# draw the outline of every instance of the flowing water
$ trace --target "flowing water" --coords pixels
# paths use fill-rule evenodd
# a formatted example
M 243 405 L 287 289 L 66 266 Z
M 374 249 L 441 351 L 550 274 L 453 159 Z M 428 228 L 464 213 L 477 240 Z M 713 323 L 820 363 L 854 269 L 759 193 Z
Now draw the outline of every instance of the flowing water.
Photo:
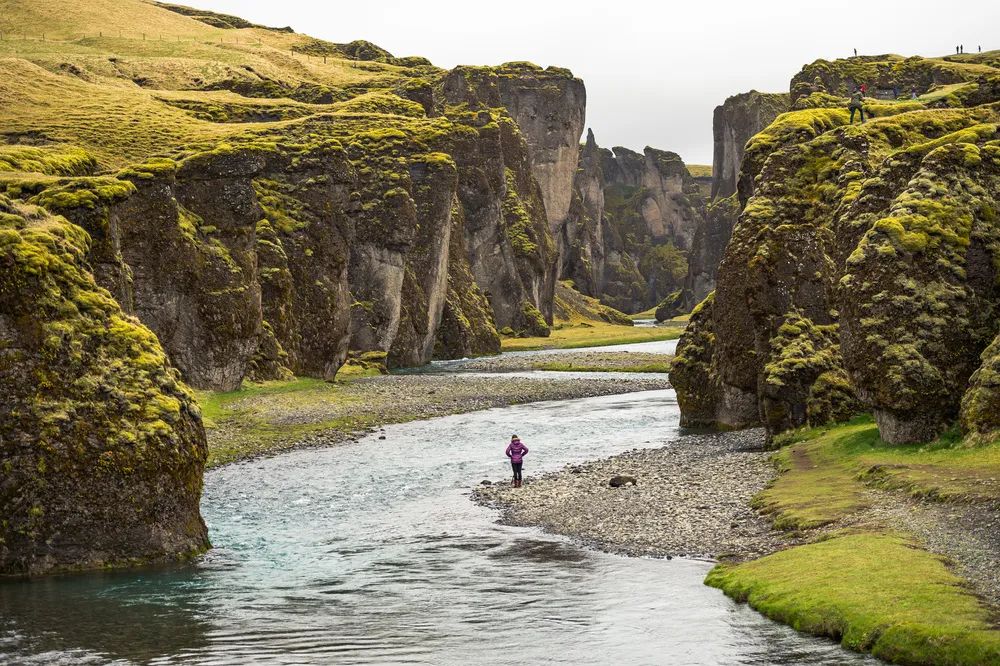
M 482 478 L 505 479 L 508 470 L 502 452 L 510 432 L 516 429 L 531 449 L 525 468 L 528 474 L 678 438 L 676 404 L 672 390 L 517 406 L 386 427 L 384 441 L 374 437 L 335 448 L 302 450 L 213 470 L 207 473 L 203 509 L 216 548 L 198 562 L 179 567 L 110 574 L 92 574 L 0 583 L 0 663 L 282 664 L 842 664 L 871 662 L 828 641 L 804 636 L 768 620 L 701 583 L 711 563 L 692 560 L 629 559 L 593 551 L 538 530 L 498 525 L 495 511 L 471 503 L 467 490 Z

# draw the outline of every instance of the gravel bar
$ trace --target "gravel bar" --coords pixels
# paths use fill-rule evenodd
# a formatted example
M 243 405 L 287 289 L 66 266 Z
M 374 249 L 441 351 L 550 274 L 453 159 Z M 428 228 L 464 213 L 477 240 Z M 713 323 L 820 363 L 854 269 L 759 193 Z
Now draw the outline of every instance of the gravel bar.
M 763 449 L 763 430 L 746 430 L 738 432 L 683 436 L 658 449 L 635 450 L 606 459 L 573 466 L 535 478 L 527 477 L 522 488 L 512 488 L 507 481 L 477 486 L 472 495 L 477 502 L 503 510 L 502 523 L 540 527 L 551 532 L 571 536 L 600 549 L 622 555 L 665 557 L 680 556 L 741 561 L 762 556 L 793 543 L 789 535 L 773 530 L 768 519 L 757 514 L 750 506 L 750 501 L 777 473 L 769 458 L 771 454 Z M 634 476 L 636 484 L 613 488 L 608 481 L 615 475 Z

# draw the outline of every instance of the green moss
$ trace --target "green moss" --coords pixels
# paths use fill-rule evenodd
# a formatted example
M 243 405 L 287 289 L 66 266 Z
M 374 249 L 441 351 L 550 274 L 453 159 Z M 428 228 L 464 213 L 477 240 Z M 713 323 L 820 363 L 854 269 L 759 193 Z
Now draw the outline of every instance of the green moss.
M 13 324 L 4 330 L 16 352 L 0 363 L 0 377 L 8 391 L 5 398 L 11 417 L 0 420 L 0 458 L 16 461 L 10 474 L 19 496 L 51 499 L 28 515 L 24 503 L 0 496 L 5 521 L 0 540 L 15 545 L 12 552 L 0 547 L 0 572 L 95 566 L 86 552 L 71 552 L 72 562 L 64 563 L 47 543 L 55 533 L 67 538 L 66 525 L 81 525 L 96 558 L 117 566 L 138 559 L 155 559 L 167 556 L 162 543 L 182 543 L 184 550 L 206 548 L 207 539 L 196 513 L 205 451 L 198 411 L 153 333 L 123 311 L 108 292 L 97 286 L 85 263 L 92 241 L 83 229 L 45 211 L 0 197 L 0 309 Z M 157 537 L 141 537 L 146 523 L 136 524 L 136 510 L 165 518 L 156 525 Z M 126 543 L 120 533 L 103 529 L 109 519 L 130 526 Z
M 526 301 L 521 305 L 521 324 L 523 327 L 521 331 L 526 337 L 546 337 L 550 334 L 551 330 L 542 314 L 534 304 Z
M 97 168 L 97 160 L 85 150 L 72 146 L 44 146 L 0 145 L 0 171 L 32 172 L 58 176 L 80 176 L 91 175 Z
M 846 648 L 869 652 L 890 662 L 912 664 L 982 664 L 1000 662 L 1000 633 L 993 627 L 989 612 L 948 568 L 942 558 L 922 550 L 905 537 L 873 534 L 852 534 L 794 548 L 737 566 L 719 566 L 710 573 L 705 583 L 719 588 L 738 601 L 745 601 L 764 614 L 802 631 L 838 638 Z

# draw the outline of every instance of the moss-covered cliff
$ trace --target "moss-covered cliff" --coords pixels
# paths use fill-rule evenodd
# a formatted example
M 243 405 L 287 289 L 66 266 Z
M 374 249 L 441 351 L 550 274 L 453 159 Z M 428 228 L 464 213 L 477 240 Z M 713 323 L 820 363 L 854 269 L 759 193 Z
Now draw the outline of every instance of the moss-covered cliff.
M 0 408 L 0 574 L 35 574 L 61 570 L 111 567 L 191 556 L 208 547 L 207 531 L 198 511 L 207 446 L 199 411 L 153 333 L 121 309 L 109 292 L 96 285 L 85 261 L 92 240 L 83 229 L 33 206 L 18 203 L 0 195 L 0 383 L 5 388 Z
M 23 570 L 124 563 L 198 550 L 206 545 L 196 510 L 203 442 L 198 417 L 176 375 L 199 388 L 233 390 L 243 382 L 303 375 L 332 380 L 349 355 L 392 366 L 420 365 L 432 359 L 499 352 L 499 327 L 541 336 L 548 333 L 585 107 L 584 84 L 565 69 L 520 63 L 444 71 L 417 57 L 397 57 L 366 41 L 336 44 L 220 14 L 139 0 L 48 3 L 45 9 L 19 0 L 5 8 L 4 29 L 47 38 L 0 45 L 0 140 L 0 195 L 4 196 L 5 223 L 53 250 L 41 263 L 69 262 L 77 282 L 47 277 L 36 318 L 71 317 L 77 291 L 93 290 L 94 310 L 80 313 L 86 332 L 60 328 L 73 359 L 31 358 L 51 341 L 30 327 L 30 302 L 19 295 L 0 310 L 0 332 L 17 363 L 5 367 L 17 381 L 41 371 L 63 375 L 2 406 L 0 432 L 18 447 L 3 480 L 3 496 L 15 516 L 5 523 L 3 566 Z M 110 508 L 99 499 L 104 477 L 72 488 L 26 472 L 28 465 L 62 465 L 66 479 L 80 479 L 91 450 L 115 456 L 113 471 L 138 475 L 135 498 L 106 493 Z M 99 532 L 103 517 L 121 522 L 92 552 L 46 533 L 74 520 Z M 110 319 L 126 321 L 144 335 L 142 348 L 91 332 Z M 39 463 L 35 450 L 61 447 L 59 436 L 75 443 L 80 457 Z M 163 512 L 159 547 L 141 533 L 153 508 Z M 96 404 L 105 393 L 117 399 L 123 426 Z M 11 281 L 34 268 L 21 251 L 6 257 L 16 265 Z M 62 406 L 36 416 L 20 405 L 52 400 Z M 90 429 L 81 434 L 65 423 L 94 413 Z M 131 461 L 133 443 L 140 455 L 175 443 L 179 449 Z M 52 436 L 20 417 L 52 421 Z M 145 39 L 137 25 L 161 38 Z M 39 241 L 42 227 L 56 239 Z M 71 502 L 88 515 L 72 516 Z
M 885 441 L 928 441 L 957 420 L 964 395 L 964 426 L 969 432 L 992 431 L 988 416 L 996 409 L 989 386 L 993 355 L 986 349 L 997 335 L 997 270 L 1000 260 L 995 210 L 1000 189 L 997 173 L 999 107 L 993 102 L 940 110 L 933 90 L 916 100 L 868 102 L 875 119 L 851 127 L 841 102 L 810 93 L 810 104 L 782 115 L 748 142 L 738 193 L 745 205 L 722 262 L 710 315 L 689 333 L 692 344 L 679 345 L 680 368 L 711 362 L 718 374 L 718 386 L 681 381 L 681 404 L 697 405 L 690 418 L 732 426 L 765 423 L 772 432 L 844 417 L 859 409 L 872 409 Z M 949 72 L 979 79 L 992 77 L 989 66 L 934 62 L 925 66 L 896 60 L 887 75 L 879 65 L 870 74 L 879 86 L 909 82 L 916 71 Z M 861 76 L 853 60 L 811 65 L 821 86 L 834 89 Z M 802 74 L 792 81 L 793 96 L 801 90 Z M 708 327 L 716 333 L 711 342 L 698 332 Z

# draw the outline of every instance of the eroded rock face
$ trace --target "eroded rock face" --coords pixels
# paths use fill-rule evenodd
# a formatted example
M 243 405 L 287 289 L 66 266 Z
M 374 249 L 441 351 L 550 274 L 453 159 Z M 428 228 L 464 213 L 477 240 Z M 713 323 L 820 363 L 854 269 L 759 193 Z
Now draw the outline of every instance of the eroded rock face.
M 937 112 L 886 105 L 885 112 L 913 111 L 848 128 L 844 109 L 805 108 L 785 115 L 749 141 L 744 173 L 752 153 L 760 173 L 724 255 L 708 322 L 701 322 L 685 335 L 693 349 L 706 349 L 704 330 L 712 330 L 711 358 L 719 383 L 677 380 L 679 401 L 693 420 L 728 425 L 751 413 L 773 433 L 795 426 L 842 419 L 861 409 L 872 409 L 884 440 L 899 443 L 932 439 L 959 416 L 959 406 L 975 370 L 982 366 L 979 377 L 990 377 L 990 355 L 980 356 L 996 334 L 997 196 L 998 112 L 990 106 Z M 977 388 L 966 400 L 971 414 L 979 396 L 992 399 Z
M 735 193 L 746 143 L 752 137 L 766 127 L 780 114 L 791 108 L 789 96 L 783 93 L 761 93 L 753 90 L 729 98 L 721 105 L 715 108 L 713 116 L 713 173 L 711 195 L 712 199 L 728 197 Z
M 601 164 L 603 156 L 601 149 L 597 146 L 593 131 L 588 129 L 586 142 L 580 150 L 579 163 L 573 185 L 573 198 L 569 215 L 563 229 L 563 259 L 560 271 L 561 276 L 571 280 L 580 292 L 590 295 L 603 294 L 606 278 L 605 217 L 604 177 Z
M 256 261 L 256 226 L 262 215 L 251 180 L 263 167 L 266 159 L 257 152 L 240 150 L 197 154 L 180 163 L 162 160 L 123 171 L 112 191 L 127 187 L 126 194 L 104 197 L 101 190 L 112 187 L 103 179 L 81 179 L 40 192 L 32 201 L 53 211 L 59 212 L 98 234 L 95 256 L 103 267 L 97 274 L 103 285 L 118 297 L 123 306 L 154 331 L 172 361 L 194 387 L 228 390 L 236 389 L 244 377 L 261 331 L 260 292 Z
M 532 172 L 539 184 L 551 233 L 557 244 L 557 252 L 562 256 L 561 240 L 572 202 L 574 178 L 577 170 L 579 143 L 585 124 L 586 92 L 584 84 L 567 70 L 551 66 L 544 70 L 528 63 L 508 63 L 498 68 L 500 100 L 517 124 L 527 143 Z
M 671 293 L 680 292 L 687 272 L 687 265 L 683 250 L 689 249 L 702 222 L 704 199 L 700 189 L 677 154 L 647 147 L 642 155 L 621 147 L 608 150 L 598 148 L 592 133 L 588 133 L 588 140 L 581 150 L 576 182 L 576 197 L 565 233 L 566 250 L 563 272 L 583 294 L 599 297 L 614 308 L 627 312 L 638 312 L 658 304 Z
M 253 182 L 264 216 L 256 228 L 258 272 L 262 290 L 263 328 L 254 366 L 254 379 L 278 379 L 292 373 L 332 380 L 346 358 L 352 301 L 347 275 L 353 229 L 347 215 L 356 174 L 337 142 L 322 142 L 306 148 L 278 147 L 268 154 L 266 166 Z
M 715 288 L 718 269 L 739 215 L 739 204 L 735 193 L 726 197 L 715 200 L 706 205 L 703 222 L 696 227 L 691 249 L 688 255 L 688 273 L 685 280 L 683 297 L 678 309 L 689 311 L 708 296 Z
M 490 303 L 477 284 L 471 270 L 465 248 L 464 210 L 456 199 L 452 205 L 450 244 L 446 299 L 435 340 L 434 357 L 440 359 L 452 359 L 497 354 L 501 352 L 501 344 Z
M 17 204 L 0 195 L 0 382 L 5 390 L 0 406 L 0 514 L 0 574 L 38 574 L 56 571 L 124 566 L 192 556 L 209 547 L 206 527 L 198 511 L 207 446 L 198 408 L 168 361 L 154 334 L 123 311 L 106 291 L 97 286 L 86 265 L 90 239 L 83 229 L 34 207 Z
M 448 74 L 443 83 L 444 101 L 450 105 L 465 105 L 470 112 L 454 116 L 453 120 L 468 129 L 450 145 L 449 152 L 458 167 L 458 200 L 463 209 L 466 251 L 475 280 L 490 302 L 498 327 L 525 331 L 533 329 L 545 334 L 544 326 L 552 321 L 552 302 L 558 265 L 556 245 L 550 230 L 541 188 L 533 175 L 528 146 L 517 124 L 500 104 L 500 74 L 492 68 L 459 67 Z
M 447 298 L 452 225 L 451 218 L 457 185 L 457 171 L 452 160 L 440 158 L 410 164 L 410 178 L 414 185 L 416 217 L 420 220 L 413 245 L 407 255 L 407 266 L 403 281 L 401 323 L 389 353 L 388 361 L 390 366 L 412 367 L 428 363 L 432 357 L 435 341 Z

